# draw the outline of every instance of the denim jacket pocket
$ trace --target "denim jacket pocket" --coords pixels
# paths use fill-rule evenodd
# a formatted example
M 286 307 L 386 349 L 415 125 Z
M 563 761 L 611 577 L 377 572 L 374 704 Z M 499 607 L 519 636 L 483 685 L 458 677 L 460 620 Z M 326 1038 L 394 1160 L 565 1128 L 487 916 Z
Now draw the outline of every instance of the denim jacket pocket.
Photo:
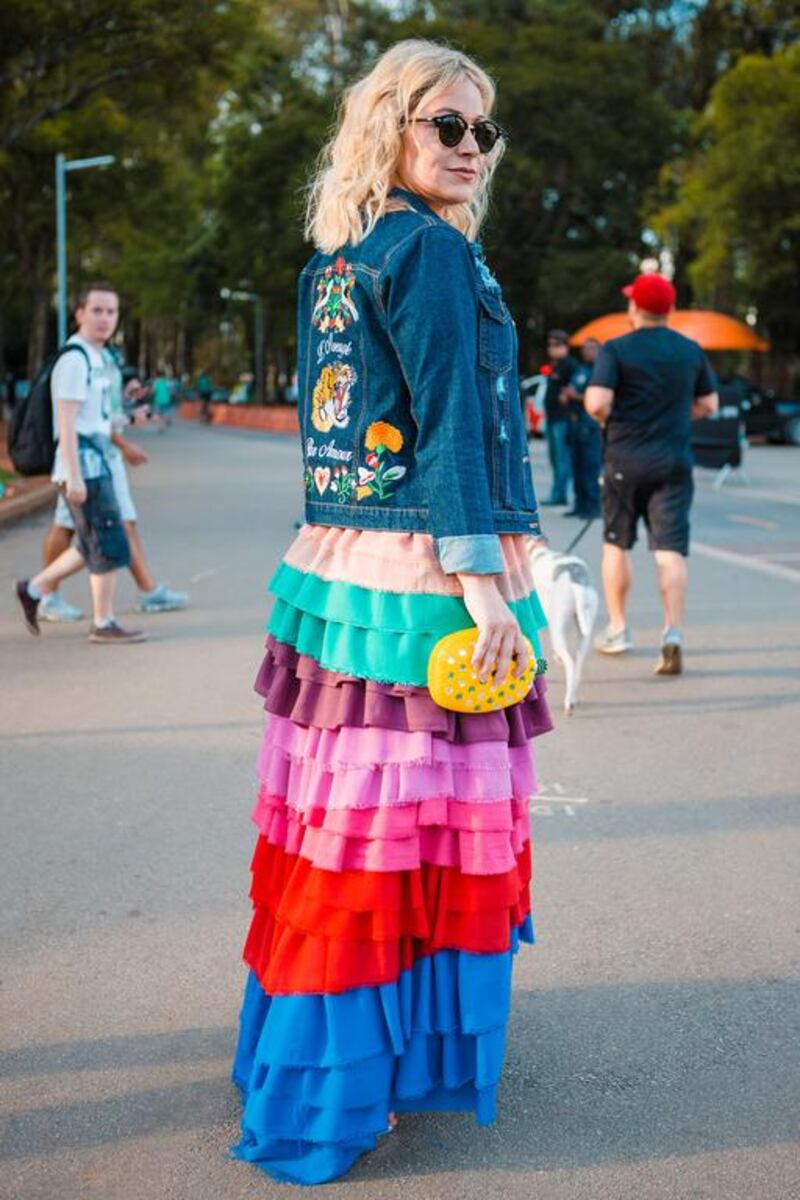
M 480 289 L 479 294 L 480 311 L 479 320 L 479 361 L 481 366 L 495 373 L 506 373 L 512 368 L 514 340 L 510 314 L 498 292 Z

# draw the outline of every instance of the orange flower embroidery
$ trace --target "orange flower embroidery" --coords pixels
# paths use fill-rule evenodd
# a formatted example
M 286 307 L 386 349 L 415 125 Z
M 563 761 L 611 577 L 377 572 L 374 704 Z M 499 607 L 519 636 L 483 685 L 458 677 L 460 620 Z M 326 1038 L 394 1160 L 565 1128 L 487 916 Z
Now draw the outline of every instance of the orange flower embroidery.
M 379 446 L 383 446 L 391 452 L 396 454 L 402 449 L 404 442 L 402 434 L 397 428 L 386 422 L 378 421 L 372 423 L 367 429 L 365 437 L 365 445 L 367 449 L 373 451 Z

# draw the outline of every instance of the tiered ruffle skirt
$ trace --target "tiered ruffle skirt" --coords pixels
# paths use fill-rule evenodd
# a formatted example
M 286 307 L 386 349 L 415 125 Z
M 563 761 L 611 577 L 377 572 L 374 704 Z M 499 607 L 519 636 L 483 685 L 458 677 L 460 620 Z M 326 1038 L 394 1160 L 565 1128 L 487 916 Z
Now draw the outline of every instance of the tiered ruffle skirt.
M 520 942 L 531 942 L 529 801 L 536 788 L 530 741 L 551 727 L 541 680 L 521 704 L 494 714 L 459 715 L 437 707 L 426 688 L 427 658 L 434 644 L 446 634 L 471 625 L 456 578 L 442 573 L 429 535 L 304 526 L 269 585 L 275 599 L 263 662 L 256 683 L 268 716 L 258 761 L 257 843 L 252 865 L 253 916 L 243 955 L 249 968 L 233 1075 L 244 1096 L 241 1140 L 234 1153 L 281 1180 L 313 1185 L 339 1176 L 386 1131 L 389 1111 L 472 1110 L 481 1124 L 493 1121 L 510 1001 L 512 960 Z M 537 651 L 544 619 L 533 586 L 522 538 L 502 537 L 506 569 L 503 592 Z

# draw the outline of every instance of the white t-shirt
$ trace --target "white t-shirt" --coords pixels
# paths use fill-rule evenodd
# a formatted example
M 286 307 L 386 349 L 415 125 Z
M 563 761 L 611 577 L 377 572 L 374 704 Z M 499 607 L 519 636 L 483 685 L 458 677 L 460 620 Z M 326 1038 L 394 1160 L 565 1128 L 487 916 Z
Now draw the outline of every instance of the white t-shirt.
M 80 345 L 89 357 L 91 371 L 87 366 L 86 358 L 78 352 L 63 354 L 51 373 L 51 392 L 54 428 L 54 437 L 58 439 L 59 401 L 80 402 L 75 428 L 77 433 L 109 439 L 111 435 L 112 392 L 111 370 L 102 352 L 78 334 L 73 334 L 67 343 Z M 52 475 L 53 481 L 62 482 L 66 477 L 60 446 L 57 446 Z

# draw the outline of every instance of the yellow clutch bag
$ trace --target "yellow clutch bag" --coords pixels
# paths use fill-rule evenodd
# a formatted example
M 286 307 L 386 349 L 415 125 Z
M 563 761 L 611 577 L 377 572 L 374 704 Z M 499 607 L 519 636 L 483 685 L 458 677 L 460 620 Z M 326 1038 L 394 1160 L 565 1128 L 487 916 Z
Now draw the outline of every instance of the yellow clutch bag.
M 537 673 L 543 673 L 546 668 L 545 660 L 537 661 L 531 643 L 527 641 L 530 656 L 528 669 L 519 677 L 509 674 L 499 684 L 491 674 L 483 685 L 470 664 L 479 633 L 475 627 L 461 630 L 446 636 L 438 641 L 431 652 L 428 663 L 428 687 L 433 700 L 441 707 L 461 713 L 476 713 L 496 711 L 520 702 L 529 692 Z

